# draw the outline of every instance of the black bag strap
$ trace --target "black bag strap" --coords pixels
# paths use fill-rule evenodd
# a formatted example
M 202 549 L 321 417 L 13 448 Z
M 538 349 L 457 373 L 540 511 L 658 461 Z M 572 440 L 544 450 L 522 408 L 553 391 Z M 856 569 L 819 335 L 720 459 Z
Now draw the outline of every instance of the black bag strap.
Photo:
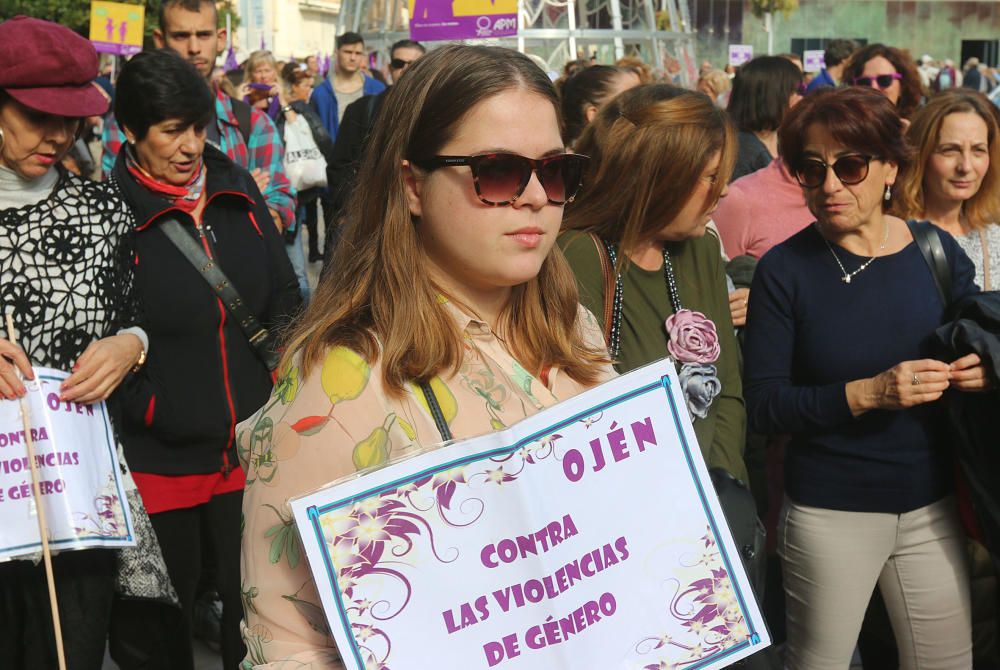
M 930 269 L 939 293 L 945 306 L 949 305 L 951 301 L 951 273 L 949 264 L 942 245 L 937 227 L 929 221 L 920 221 L 908 220 L 907 224 L 919 249 Z
M 281 356 L 275 349 L 271 335 L 259 322 L 253 313 L 243 301 L 233 285 L 214 260 L 210 259 L 195 239 L 188 234 L 177 219 L 170 217 L 161 220 L 159 226 L 167 237 L 199 272 L 203 278 L 222 301 L 226 309 L 236 321 L 261 359 L 271 371 L 277 368 Z
M 252 128 L 252 107 L 243 101 L 235 98 L 231 98 L 233 111 L 237 121 L 239 131 L 243 139 L 245 144 L 249 147 Z
M 454 438 L 445 419 L 439 403 L 433 390 L 429 383 L 421 382 L 419 386 L 424 396 L 441 437 L 442 441 L 449 441 Z
M 366 106 L 367 112 L 366 127 L 366 131 L 365 133 L 366 137 L 370 134 L 375 121 L 376 107 L 379 101 L 379 97 L 377 94 L 373 94 L 368 97 Z

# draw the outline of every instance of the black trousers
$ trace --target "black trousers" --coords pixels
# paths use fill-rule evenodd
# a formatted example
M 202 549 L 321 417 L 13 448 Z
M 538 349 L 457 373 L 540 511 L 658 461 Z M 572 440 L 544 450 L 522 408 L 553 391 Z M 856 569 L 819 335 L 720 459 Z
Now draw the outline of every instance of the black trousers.
M 318 207 L 319 199 L 317 198 L 306 204 L 301 205 L 299 209 L 305 211 L 305 217 L 304 222 L 308 232 L 308 251 L 309 259 L 318 258 L 322 258 L 322 251 L 325 247 L 325 244 L 320 244 L 319 236 L 318 215 Z M 325 222 L 323 227 L 326 228 Z
M 69 670 L 101 670 L 113 598 L 117 551 L 108 549 L 89 549 L 62 553 L 52 557 L 65 655 Z M 58 668 L 56 648 L 44 565 L 21 560 L 0 564 L 0 650 L 0 667 L 12 670 L 45 670 Z
M 152 514 L 150 518 L 162 550 L 169 575 L 180 599 L 181 609 L 153 602 L 117 599 L 113 606 L 110 653 L 121 670 L 193 670 L 193 610 L 204 565 L 210 562 L 214 570 L 215 587 L 222 601 L 221 650 L 225 670 L 236 670 L 245 653 L 240 632 L 240 623 L 243 615 L 240 594 L 240 536 L 242 492 L 234 492 L 213 497 L 209 502 L 195 507 Z

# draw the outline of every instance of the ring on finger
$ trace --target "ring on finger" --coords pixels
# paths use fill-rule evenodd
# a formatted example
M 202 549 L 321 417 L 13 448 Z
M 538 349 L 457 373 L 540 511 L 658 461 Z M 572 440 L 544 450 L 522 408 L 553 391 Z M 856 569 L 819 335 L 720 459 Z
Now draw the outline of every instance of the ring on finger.
M 912 385 L 919 385 L 921 382 L 918 375 L 915 372 L 912 377 Z

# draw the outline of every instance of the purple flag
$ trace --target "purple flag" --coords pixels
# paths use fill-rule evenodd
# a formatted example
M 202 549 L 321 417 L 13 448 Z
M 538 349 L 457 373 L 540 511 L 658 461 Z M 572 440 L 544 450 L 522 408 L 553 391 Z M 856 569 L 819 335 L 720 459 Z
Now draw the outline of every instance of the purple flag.
M 224 64 L 224 68 L 226 72 L 228 72 L 239 69 L 239 63 L 236 56 L 235 51 L 232 44 L 228 50 L 226 58 Z

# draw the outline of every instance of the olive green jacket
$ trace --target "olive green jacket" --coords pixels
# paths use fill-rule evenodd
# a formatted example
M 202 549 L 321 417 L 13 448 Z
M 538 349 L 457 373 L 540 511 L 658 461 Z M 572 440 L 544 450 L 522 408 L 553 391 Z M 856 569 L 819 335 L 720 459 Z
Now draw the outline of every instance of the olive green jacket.
M 701 312 L 716 324 L 721 351 L 719 359 L 715 363 L 722 386 L 721 393 L 713 402 L 705 419 L 696 418 L 692 423 L 708 467 L 721 467 L 746 483 L 747 473 L 743 458 L 746 424 L 746 416 L 742 393 L 739 351 L 730 314 L 724 264 L 717 238 L 708 234 L 702 237 L 668 245 L 682 307 Z M 621 346 L 615 368 L 622 373 L 668 356 L 665 321 L 673 312 L 662 268 L 649 272 L 627 261 L 623 274 L 623 300 L 621 326 Z M 578 231 L 567 231 L 560 235 L 558 241 L 577 279 L 581 303 L 595 315 L 603 328 L 604 300 L 604 282 L 597 247 L 589 234 Z

